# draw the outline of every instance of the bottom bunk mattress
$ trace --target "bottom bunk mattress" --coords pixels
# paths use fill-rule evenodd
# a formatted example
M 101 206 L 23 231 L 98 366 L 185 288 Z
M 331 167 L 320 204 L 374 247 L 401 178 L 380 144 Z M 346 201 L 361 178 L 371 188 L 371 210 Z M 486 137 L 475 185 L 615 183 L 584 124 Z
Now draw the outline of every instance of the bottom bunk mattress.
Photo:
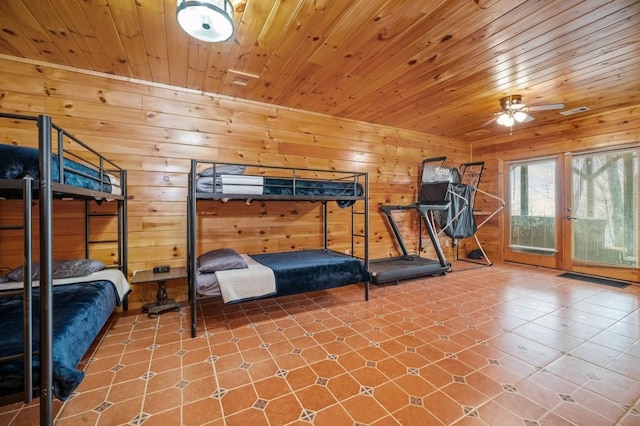
M 370 275 L 362 261 L 357 258 L 330 250 L 318 249 L 298 251 L 248 255 L 248 270 L 240 269 L 216 272 L 215 274 L 198 274 L 197 279 L 198 294 L 205 296 L 215 296 L 222 295 L 225 303 L 231 303 L 264 297 L 289 295 L 328 289 L 346 285 L 370 281 Z M 251 274 L 252 269 L 256 272 L 252 278 L 237 280 L 237 276 Z M 240 291 L 237 287 L 248 286 L 253 293 Z M 275 280 L 275 289 L 271 287 L 271 271 Z M 230 290 L 224 289 L 228 285 L 236 288 Z M 228 295 L 232 293 L 242 295 L 236 297 Z M 254 267 L 253 262 L 257 263 L 260 269 Z
M 66 400 L 83 380 L 84 372 L 77 369 L 78 364 L 117 306 L 121 304 L 128 291 L 128 283 L 123 278 L 125 285 L 106 279 L 79 282 L 76 278 L 75 283 L 53 286 L 53 355 L 52 359 L 53 377 L 53 395 L 61 400 Z M 8 357 L 18 355 L 24 352 L 23 337 L 23 297 L 19 295 L 0 297 L 0 311 L 2 315 L 0 326 L 0 357 Z M 24 365 L 22 357 L 9 361 L 0 363 L 0 398 L 22 393 L 24 387 L 23 377 Z M 34 388 L 39 386 L 40 356 L 36 354 L 39 348 L 39 289 L 33 288 L 33 348 L 36 355 L 33 356 L 33 378 Z M 112 275 L 116 272 L 124 277 L 120 271 L 110 271 Z M 97 276 L 105 276 L 98 271 Z

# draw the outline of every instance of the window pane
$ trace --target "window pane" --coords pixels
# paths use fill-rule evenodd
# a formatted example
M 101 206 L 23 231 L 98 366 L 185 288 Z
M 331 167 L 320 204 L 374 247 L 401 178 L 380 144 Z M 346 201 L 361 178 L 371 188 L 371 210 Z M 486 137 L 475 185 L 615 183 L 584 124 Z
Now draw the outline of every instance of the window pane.
M 556 204 L 555 181 L 555 159 L 514 164 L 510 166 L 510 222 L 511 226 L 510 243 L 511 250 L 552 256 L 556 253 L 555 237 L 555 218 Z
M 573 217 L 573 246 L 574 260 L 600 263 L 617 266 L 637 266 L 637 202 L 638 180 L 637 149 L 594 154 L 577 155 L 573 159 Z

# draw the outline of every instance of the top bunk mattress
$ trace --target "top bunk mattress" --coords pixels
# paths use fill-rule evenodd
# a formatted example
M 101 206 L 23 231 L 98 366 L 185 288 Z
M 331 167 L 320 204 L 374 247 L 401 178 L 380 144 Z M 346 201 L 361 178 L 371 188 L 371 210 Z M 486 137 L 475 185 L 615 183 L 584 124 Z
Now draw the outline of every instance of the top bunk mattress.
M 120 179 L 116 174 L 111 174 L 67 158 L 63 158 L 63 183 L 73 187 L 87 189 L 113 195 L 122 195 Z M 0 144 L 0 178 L 9 180 L 18 179 L 40 179 L 39 166 L 39 151 L 34 148 L 12 145 Z M 52 177 L 54 182 L 60 182 L 59 163 L 59 156 L 54 154 L 52 158 Z
M 0 143 L 0 198 L 21 198 L 25 195 L 23 189 L 27 186 L 36 191 L 50 188 L 41 186 L 44 180 L 49 184 L 55 198 L 70 197 L 125 200 L 126 194 L 126 173 L 123 169 L 63 128 L 53 122 L 49 115 L 32 116 L 0 112 L 0 120 L 1 138 L 4 143 Z M 49 167 L 51 176 L 41 176 L 40 162 Z M 47 159 L 41 153 L 47 153 Z
M 356 201 L 365 197 L 365 188 L 366 174 L 359 173 L 319 170 L 246 165 L 242 164 L 216 163 L 208 163 L 208 167 L 196 172 L 196 194 L 212 194 L 211 198 L 224 200 L 229 199 L 304 199 L 320 201 L 325 200 L 336 200 L 340 207 L 349 207 Z

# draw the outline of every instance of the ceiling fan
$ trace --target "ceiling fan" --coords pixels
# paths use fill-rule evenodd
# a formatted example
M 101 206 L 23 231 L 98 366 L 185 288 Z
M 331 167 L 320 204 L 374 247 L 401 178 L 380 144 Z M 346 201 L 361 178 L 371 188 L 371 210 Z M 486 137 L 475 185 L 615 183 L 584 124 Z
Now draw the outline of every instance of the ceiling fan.
M 516 123 L 525 123 L 533 121 L 534 117 L 529 114 L 529 112 L 538 111 L 563 109 L 565 105 L 562 103 L 528 106 L 523 103 L 521 95 L 510 95 L 500 99 L 500 104 L 502 108 L 502 112 L 495 113 L 497 123 L 506 127 L 511 127 Z

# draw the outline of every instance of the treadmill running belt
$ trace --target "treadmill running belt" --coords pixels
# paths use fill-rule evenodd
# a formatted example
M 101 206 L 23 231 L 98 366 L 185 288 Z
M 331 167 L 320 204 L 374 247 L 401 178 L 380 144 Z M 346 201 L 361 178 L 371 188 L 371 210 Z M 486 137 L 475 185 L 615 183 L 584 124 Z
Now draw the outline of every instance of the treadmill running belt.
M 445 274 L 450 268 L 450 263 L 446 262 L 445 268 L 436 260 L 418 257 L 397 257 L 393 258 L 371 260 L 369 266 L 372 277 L 372 282 L 379 284 L 394 282 L 428 276 L 432 276 Z

